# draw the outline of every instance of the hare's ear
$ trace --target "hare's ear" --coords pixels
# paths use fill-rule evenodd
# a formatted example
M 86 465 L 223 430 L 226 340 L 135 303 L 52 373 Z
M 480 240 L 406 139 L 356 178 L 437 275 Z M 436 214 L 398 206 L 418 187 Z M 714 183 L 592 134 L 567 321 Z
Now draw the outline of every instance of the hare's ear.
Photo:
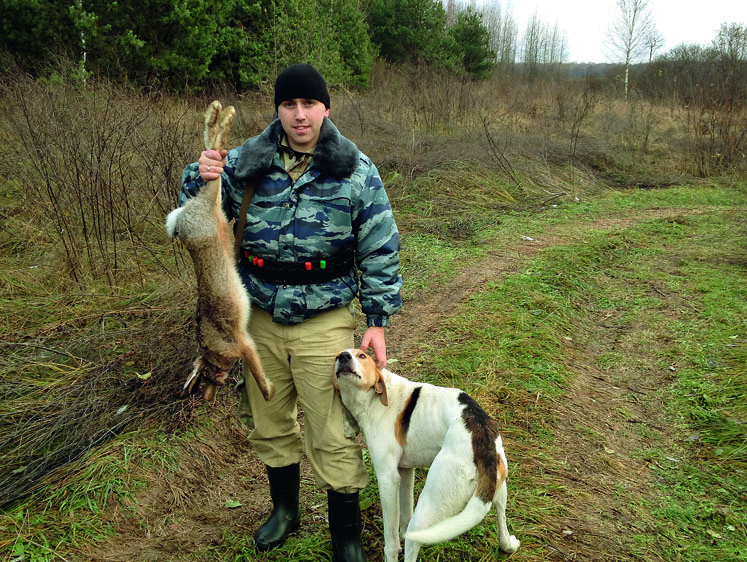
M 384 406 L 388 406 L 388 396 L 387 392 L 386 385 L 382 372 L 379 368 L 376 368 L 376 381 L 374 387 L 375 392 L 378 394 L 381 402 Z

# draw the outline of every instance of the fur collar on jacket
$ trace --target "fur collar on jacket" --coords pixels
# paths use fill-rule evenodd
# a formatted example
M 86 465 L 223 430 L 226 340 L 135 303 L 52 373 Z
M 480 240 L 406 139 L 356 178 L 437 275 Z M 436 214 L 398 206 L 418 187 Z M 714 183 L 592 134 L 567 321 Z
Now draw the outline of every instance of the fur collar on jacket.
M 360 156 L 357 146 L 351 141 L 343 136 L 329 119 L 325 118 L 320 131 L 319 139 L 315 148 L 312 164 L 321 174 L 337 178 L 344 178 L 350 176 L 358 166 Z M 282 132 L 282 125 L 279 119 L 275 119 L 261 134 L 246 141 L 240 149 L 235 172 L 237 178 L 241 180 L 258 178 L 266 174 L 271 166 L 278 147 L 278 139 Z

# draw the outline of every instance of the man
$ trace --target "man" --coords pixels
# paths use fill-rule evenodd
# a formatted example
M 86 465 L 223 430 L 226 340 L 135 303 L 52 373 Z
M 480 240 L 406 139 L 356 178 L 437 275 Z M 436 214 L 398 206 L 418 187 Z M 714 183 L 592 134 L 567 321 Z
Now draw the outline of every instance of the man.
M 372 348 L 379 366 L 386 366 L 385 328 L 391 315 L 401 307 L 399 264 L 399 236 L 388 198 L 376 167 L 352 142 L 341 135 L 329 118 L 331 100 L 322 74 L 309 64 L 288 66 L 276 79 L 274 101 L 278 117 L 258 136 L 227 152 L 204 151 L 198 162 L 185 168 L 180 204 L 196 193 L 205 182 L 222 176 L 224 210 L 229 220 L 238 218 L 246 184 L 256 185 L 242 237 L 242 255 L 238 269 L 253 303 L 250 330 L 266 372 L 277 390 L 273 400 L 265 402 L 251 377 L 245 375 L 240 397 L 240 416 L 252 427 L 249 438 L 267 470 L 274 511 L 254 536 L 257 550 L 264 551 L 280 546 L 301 523 L 299 500 L 300 460 L 304 450 L 297 415 L 297 401 L 304 411 L 305 450 L 319 487 L 327 492 L 334 561 L 365 561 L 361 543 L 361 520 L 358 493 L 367 484 L 367 473 L 357 441 L 345 435 L 342 405 L 332 386 L 333 359 L 340 350 L 352 347 L 355 323 L 350 304 L 357 297 L 368 322 L 360 348 Z

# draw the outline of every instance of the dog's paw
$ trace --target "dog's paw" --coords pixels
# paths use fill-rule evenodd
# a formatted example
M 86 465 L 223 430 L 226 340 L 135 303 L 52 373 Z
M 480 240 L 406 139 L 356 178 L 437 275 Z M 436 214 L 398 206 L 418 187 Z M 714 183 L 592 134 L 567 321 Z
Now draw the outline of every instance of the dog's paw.
M 501 550 L 506 553 L 512 553 L 516 552 L 519 548 L 521 543 L 514 535 L 510 535 L 507 540 L 502 542 L 500 545 Z

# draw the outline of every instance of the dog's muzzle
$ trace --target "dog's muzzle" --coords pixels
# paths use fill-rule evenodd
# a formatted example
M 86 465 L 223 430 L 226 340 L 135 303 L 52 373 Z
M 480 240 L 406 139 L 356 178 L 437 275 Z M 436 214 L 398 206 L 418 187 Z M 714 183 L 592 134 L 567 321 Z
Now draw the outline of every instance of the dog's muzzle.
M 338 378 L 344 375 L 353 375 L 360 379 L 360 376 L 356 373 L 352 356 L 347 352 L 343 352 L 337 356 L 336 361 L 336 375 Z

